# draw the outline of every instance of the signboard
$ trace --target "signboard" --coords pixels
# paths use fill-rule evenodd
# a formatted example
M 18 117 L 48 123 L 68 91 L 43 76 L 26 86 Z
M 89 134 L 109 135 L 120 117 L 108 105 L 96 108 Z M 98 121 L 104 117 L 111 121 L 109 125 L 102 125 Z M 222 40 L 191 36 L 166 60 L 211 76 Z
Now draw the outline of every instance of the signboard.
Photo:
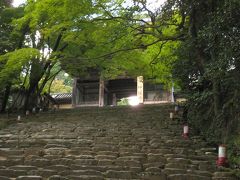
M 142 104 L 144 100 L 144 93 L 143 89 L 144 91 L 143 82 L 143 76 L 138 76 L 137 79 L 137 96 L 139 100 L 139 103 Z

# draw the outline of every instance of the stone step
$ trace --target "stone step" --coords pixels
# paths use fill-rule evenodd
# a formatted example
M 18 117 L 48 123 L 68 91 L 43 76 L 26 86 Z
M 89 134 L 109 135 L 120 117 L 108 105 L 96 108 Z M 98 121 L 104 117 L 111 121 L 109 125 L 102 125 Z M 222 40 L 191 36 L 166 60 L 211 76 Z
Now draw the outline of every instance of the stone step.
M 0 156 L 3 157 L 16 156 L 23 155 L 24 154 L 24 150 L 17 150 L 16 148 L 16 150 L 12 148 L 11 149 L 9 148 L 0 148 Z
M 58 175 L 54 175 L 52 176 L 51 176 L 47 179 L 50 180 L 69 180 L 67 179 L 69 178 Z
M 171 180 L 211 180 L 212 178 L 210 177 L 197 175 L 183 174 L 175 174 L 171 175 L 168 175 L 168 178 L 166 179 Z
M 35 166 L 31 166 L 21 165 L 15 165 L 17 166 L 12 166 L 8 168 L 11 170 L 20 170 L 27 171 L 35 170 L 39 169 Z
M 17 159 L 13 160 L 15 159 L 7 160 L 9 159 L 3 159 L 5 160 L 0 160 L 0 166 L 8 166 L 6 167 L 12 166 L 25 164 L 24 163 L 22 159 Z
M 3 176 L 11 178 L 15 178 L 19 176 L 22 176 L 27 175 L 27 171 L 23 170 L 19 170 L 5 169 L 0 169 L 0 176 Z
M 169 168 L 182 169 L 187 169 L 185 170 L 189 169 L 193 170 L 197 170 L 199 168 L 195 165 L 186 164 L 176 163 L 167 163 L 165 166 L 165 168 Z
M 85 175 L 77 176 L 71 175 L 66 177 L 69 179 L 74 180 L 104 180 L 104 178 L 99 176 Z
M 53 170 L 45 169 L 40 169 L 36 170 L 32 170 L 28 172 L 28 175 L 40 176 L 44 178 L 46 178 L 56 175 L 58 175 L 57 171 Z
M 17 180 L 42 180 L 44 179 L 40 176 L 20 176 L 15 179 Z
M 11 180 L 9 177 L 3 176 L 0 175 L 0 179 L 3 180 Z
M 151 173 L 147 172 L 143 172 L 145 173 L 141 173 L 139 176 L 140 179 L 149 180 L 167 180 L 167 175 L 162 172 L 154 172 L 156 173 L 150 172 Z
M 124 179 L 132 179 L 136 178 L 136 174 L 134 172 L 130 171 L 120 171 L 108 170 L 105 175 L 107 178 L 111 178 Z
M 233 172 L 226 172 L 222 171 L 224 172 L 217 172 L 219 171 L 213 173 L 213 179 L 219 179 L 224 178 L 222 179 L 226 178 L 231 179 L 236 179 L 236 178 Z
M 111 109 L 95 109 L 94 113 L 91 109 L 83 110 L 83 109 L 60 111 L 54 114 L 47 113 L 43 113 L 37 116 L 31 117 L 26 121 L 18 124 L 14 124 L 5 129 L 0 131 L 0 179 L 41 179 L 45 180 L 88 179 L 138 179 L 161 180 L 178 179 L 176 180 L 227 179 L 236 179 L 235 175 L 231 172 L 231 169 L 221 169 L 216 166 L 215 162 L 217 158 L 216 148 L 207 146 L 200 136 L 193 136 L 191 133 L 189 139 L 182 138 L 182 127 L 178 119 L 170 120 L 168 113 L 174 109 L 169 106 L 147 106 L 140 109 L 117 108 Z

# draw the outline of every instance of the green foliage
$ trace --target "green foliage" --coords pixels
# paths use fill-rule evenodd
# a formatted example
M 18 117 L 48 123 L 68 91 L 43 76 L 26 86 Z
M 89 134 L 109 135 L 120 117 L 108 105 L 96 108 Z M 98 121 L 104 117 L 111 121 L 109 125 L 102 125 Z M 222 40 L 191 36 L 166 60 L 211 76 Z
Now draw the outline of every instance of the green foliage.
M 199 133 L 205 136 L 208 141 L 214 143 L 225 143 L 232 137 L 238 137 L 239 125 L 239 102 L 240 88 L 239 83 L 240 67 L 239 50 L 240 26 L 239 20 L 240 15 L 239 11 L 240 5 L 240 1 L 230 1 L 220 0 L 212 2 L 207 1 L 201 2 L 194 1 L 190 2 L 185 2 L 181 1 L 182 4 L 175 4 L 181 11 L 185 12 L 189 17 L 189 21 L 187 25 L 188 31 L 185 41 L 181 42 L 178 49 L 175 51 L 177 59 L 174 63 L 173 74 L 184 92 L 189 94 L 188 109 L 188 117 L 190 125 Z M 230 149 L 236 145 L 229 143 Z M 236 161 L 232 157 L 233 162 Z
M 240 145 L 240 137 L 238 136 L 232 136 L 229 142 L 228 143 L 228 157 L 231 162 L 233 162 L 235 167 L 238 168 L 240 167 L 240 147 L 239 149 Z
M 0 72 L 0 87 L 6 87 L 4 86 L 15 81 L 19 78 L 19 76 L 23 69 L 28 63 L 30 59 L 33 60 L 39 58 L 40 53 L 39 52 L 38 50 L 30 48 L 22 48 L 24 49 L 15 50 L 17 51 L 7 53 L 4 55 L 0 56 L 0 65 L 1 63 Z
M 237 0 L 227 1 L 229 0 L 203 1 L 177 1 L 173 0 L 168 2 L 164 9 L 163 18 L 169 20 L 174 17 L 176 9 L 182 17 L 186 17 L 184 26 L 178 30 L 184 32 L 184 41 L 180 42 L 174 52 L 177 60 L 173 62 L 173 76 L 180 86 L 182 90 L 188 97 L 187 107 L 188 111 L 187 116 L 188 122 L 195 132 L 202 135 L 209 143 L 216 144 L 227 144 L 228 150 L 228 156 L 232 167 L 239 168 L 239 124 L 240 116 L 239 112 L 240 106 L 239 104 L 240 100 L 240 62 L 239 55 L 240 25 L 239 20 L 240 14 L 239 10 L 240 6 L 240 2 Z
M 12 32 L 14 28 L 14 27 L 11 23 L 14 18 L 19 18 L 23 16 L 23 8 L 13 8 L 8 4 L 4 4 L 4 2 L 6 3 L 7 1 L 1 1 L 2 4 L 0 4 L 0 30 L 1 34 L 0 39 L 0 55 L 10 51 L 12 51 L 16 48 L 17 48 L 19 41 L 19 37 L 15 35 L 15 37 Z
M 176 59 L 172 52 L 178 46 L 179 42 L 168 41 L 168 39 L 175 39 L 180 34 L 176 29 L 175 25 L 169 25 L 172 23 L 180 23 L 180 19 L 178 15 L 174 15 L 174 19 L 168 19 L 168 25 L 163 27 L 160 21 L 151 17 L 151 22 L 145 22 L 144 18 L 149 18 L 149 14 L 143 9 L 141 3 L 137 3 L 132 7 L 123 8 L 123 1 L 98 0 L 94 2 L 88 1 L 82 1 L 74 2 L 70 0 L 44 0 L 40 1 L 28 1 L 27 5 L 24 12 L 24 17 L 14 21 L 18 31 L 27 30 L 25 40 L 34 47 L 44 49 L 47 51 L 50 49 L 55 51 L 49 53 L 49 60 L 61 61 L 61 67 L 70 74 L 77 77 L 88 76 L 93 69 L 100 75 L 106 79 L 115 78 L 119 76 L 136 76 L 141 74 L 147 79 L 153 79 L 157 82 L 162 82 L 170 86 L 172 80 L 171 72 L 172 64 Z M 49 61 L 46 57 L 34 63 L 35 70 L 40 69 Z M 37 31 L 40 35 L 40 42 L 35 42 Z M 31 74 L 39 74 L 39 77 L 35 75 L 37 81 L 40 77 L 42 73 L 38 73 L 31 71 Z M 41 78 L 40 82 L 43 82 L 43 78 L 47 76 L 48 73 Z M 54 68 L 54 64 L 52 61 L 49 66 Z
M 127 98 L 122 98 L 118 103 L 117 101 L 117 105 L 120 106 L 124 106 L 129 105 L 129 103 Z
M 58 79 L 63 80 L 64 85 L 68 86 L 72 86 L 73 82 L 73 79 L 70 75 L 69 77 L 69 73 L 68 75 L 65 71 L 61 71 L 56 77 Z
M 72 91 L 72 87 L 64 84 L 64 81 L 59 79 L 55 79 L 57 80 L 54 80 L 51 86 L 50 92 L 53 93 L 71 93 Z

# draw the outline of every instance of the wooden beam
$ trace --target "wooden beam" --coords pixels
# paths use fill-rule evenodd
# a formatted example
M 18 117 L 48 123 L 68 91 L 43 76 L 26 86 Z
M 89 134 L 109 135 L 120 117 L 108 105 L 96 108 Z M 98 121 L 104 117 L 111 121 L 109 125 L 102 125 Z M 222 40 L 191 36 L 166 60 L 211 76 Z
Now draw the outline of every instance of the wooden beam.
M 105 86 L 104 85 L 104 89 L 108 94 L 109 92 L 109 91 L 107 87 Z
M 103 107 L 104 105 L 104 80 L 100 78 L 99 83 L 99 107 Z
M 144 85 L 143 80 L 143 76 L 138 76 L 137 79 L 137 96 L 139 100 L 139 103 L 142 104 L 143 104 L 144 100 L 144 90 L 143 83 Z
M 77 94 L 77 78 L 74 78 L 73 84 L 72 95 L 72 107 L 76 107 L 76 102 L 77 96 L 76 98 Z
M 112 105 L 115 106 L 117 105 L 117 98 L 115 93 L 113 93 L 112 96 Z

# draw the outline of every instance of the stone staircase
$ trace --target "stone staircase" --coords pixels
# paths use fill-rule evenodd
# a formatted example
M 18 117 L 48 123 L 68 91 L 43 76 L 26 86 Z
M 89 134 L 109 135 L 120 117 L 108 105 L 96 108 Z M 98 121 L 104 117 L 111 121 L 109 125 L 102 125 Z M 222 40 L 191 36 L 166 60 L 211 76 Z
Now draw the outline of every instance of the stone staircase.
M 23 118 L 23 122 L 13 124 L 6 128 L 0 131 L 0 180 L 7 180 L 11 179 L 22 180 L 65 180 L 69 179 L 78 180 L 93 180 L 138 179 L 161 180 L 233 180 L 237 179 L 230 169 L 216 167 L 215 162 L 217 158 L 216 148 L 210 147 L 198 136 L 190 135 L 189 139 L 182 138 L 182 126 L 180 122 L 169 118 L 169 113 L 173 107 L 166 105 L 151 105 L 147 106 L 133 107 L 83 108 L 71 110 L 64 110 L 53 113 L 43 113 Z

